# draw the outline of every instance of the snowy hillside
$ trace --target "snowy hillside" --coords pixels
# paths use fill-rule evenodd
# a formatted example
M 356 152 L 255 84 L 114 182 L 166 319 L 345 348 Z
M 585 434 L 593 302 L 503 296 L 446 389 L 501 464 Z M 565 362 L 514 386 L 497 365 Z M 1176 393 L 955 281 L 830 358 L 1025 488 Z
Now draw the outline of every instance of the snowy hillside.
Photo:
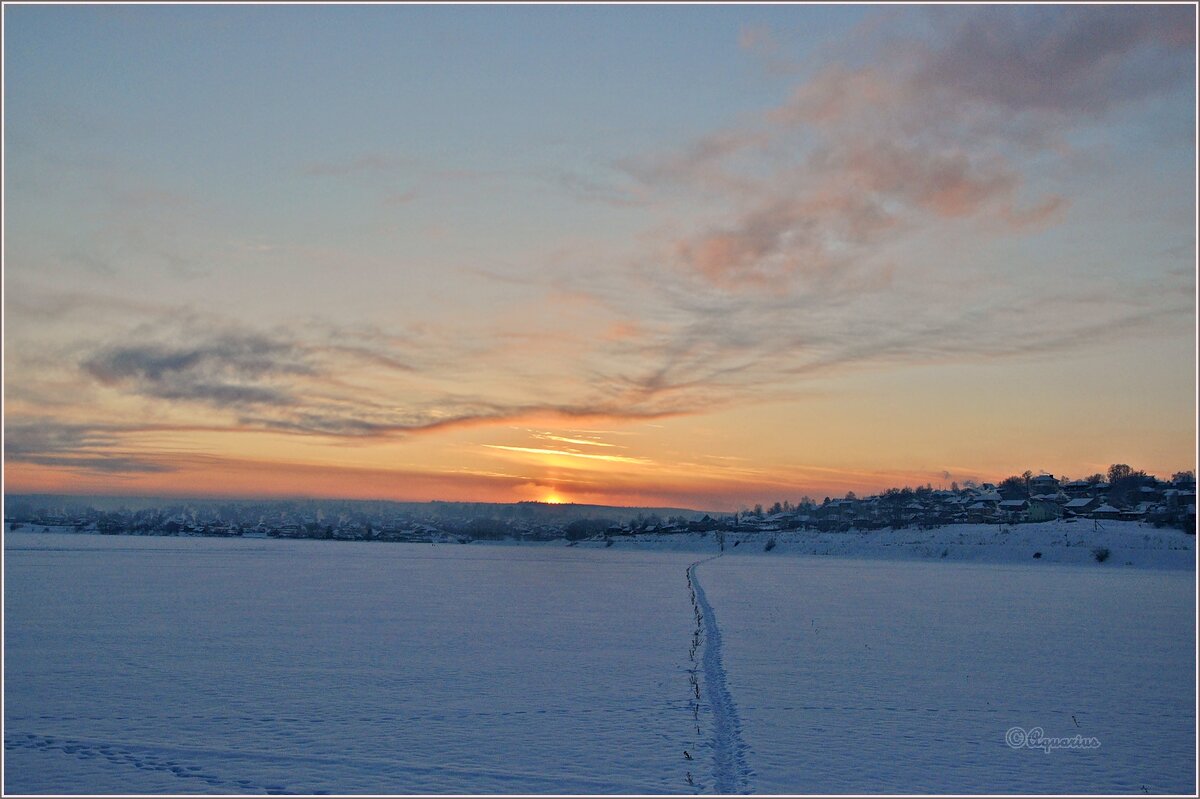
M 809 555 L 877 559 L 936 559 L 990 563 L 1020 563 L 1031 562 L 1175 569 L 1195 569 L 1195 537 L 1170 528 L 1156 528 L 1134 522 L 1105 522 L 1097 526 L 1088 520 L 1014 525 L 976 524 L 954 525 L 923 530 L 915 528 L 843 533 L 823 533 L 808 531 L 725 533 L 725 552 L 730 555 L 763 553 L 769 541 L 775 540 L 770 555 Z M 613 546 L 622 549 L 716 552 L 719 547 L 714 533 L 706 535 L 647 535 L 613 538 Z M 579 547 L 606 547 L 606 541 L 579 541 Z M 1109 554 L 1102 564 L 1096 562 L 1096 549 L 1107 549 Z

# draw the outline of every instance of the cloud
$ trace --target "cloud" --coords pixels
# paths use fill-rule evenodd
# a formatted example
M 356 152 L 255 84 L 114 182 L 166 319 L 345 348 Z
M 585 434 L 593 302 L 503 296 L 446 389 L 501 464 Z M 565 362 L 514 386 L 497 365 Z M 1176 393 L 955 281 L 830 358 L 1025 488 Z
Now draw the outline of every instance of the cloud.
M 598 440 L 593 438 L 578 438 L 574 437 L 557 435 L 546 432 L 529 431 L 534 438 L 548 441 L 552 441 L 567 444 L 607 448 L 614 448 L 620 446 L 615 444 Z
M 5 423 L 5 455 L 15 459 L 34 454 L 69 452 L 111 445 L 117 440 L 111 428 L 80 424 L 66 424 L 47 419 Z
M 222 407 L 293 404 L 295 399 L 288 389 L 269 385 L 263 382 L 275 376 L 312 374 L 312 366 L 305 361 L 304 354 L 292 345 L 260 335 L 225 333 L 193 345 L 168 346 L 157 344 L 118 345 L 102 349 L 87 357 L 81 364 L 82 369 L 105 385 L 124 387 L 142 395 L 169 400 L 191 400 Z
M 648 465 L 652 463 L 648 459 L 637 457 L 578 452 L 572 450 L 524 447 L 504 445 L 482 444 L 485 448 L 528 454 L 557 456 L 626 464 Z
M 950 92 L 955 98 L 996 107 L 1011 113 L 1101 114 L 1116 106 L 1173 88 L 1189 78 L 1194 42 L 1195 8 L 1187 6 L 1078 6 L 1027 7 L 1009 6 L 933 13 L 936 36 L 923 55 L 913 78 L 918 89 Z
M 770 140 L 766 133 L 752 128 L 737 128 L 705 134 L 677 150 L 619 159 L 616 166 L 651 190 L 660 190 L 676 185 L 692 187 L 700 186 L 713 191 L 742 193 L 754 191 L 757 181 L 737 174 L 726 168 L 724 162 L 750 151 L 762 149 Z
M 805 278 L 828 280 L 884 245 L 946 221 L 979 221 L 998 234 L 1040 228 L 1061 220 L 1070 202 L 1064 193 L 1037 196 L 1031 190 L 1034 157 L 1061 148 L 1064 133 L 1094 124 L 1100 116 L 1150 95 L 1186 86 L 1192 74 L 1194 10 L 1182 7 L 1015 7 L 929 9 L 925 29 L 893 25 L 874 42 L 834 56 L 795 85 L 787 101 L 743 124 L 704 135 L 669 152 L 623 162 L 629 173 L 657 192 L 699 191 L 727 201 L 718 221 L 697 225 L 676 240 L 667 260 L 724 291 L 776 291 L 803 288 Z M 741 46 L 776 53 L 781 45 L 767 30 L 755 28 L 742 30 Z
M 170 465 L 156 458 L 128 453 L 120 449 L 121 436 L 129 430 L 121 426 L 103 425 L 71 424 L 43 418 L 13 421 L 6 418 L 4 429 L 5 458 L 10 461 L 62 468 L 72 471 L 109 474 L 162 473 L 173 469 Z
M 677 217 L 646 236 L 657 246 L 628 269 L 573 275 L 573 289 L 592 294 L 621 319 L 652 320 L 653 324 L 622 325 L 601 336 L 608 366 L 592 370 L 591 381 L 625 404 L 701 412 L 735 403 L 797 395 L 810 378 L 870 365 L 1028 358 L 1085 347 L 1124 331 L 1162 331 L 1184 318 L 1152 276 L 1087 299 L 1079 287 L 1096 283 L 1065 280 L 1021 246 L 1021 239 L 1068 220 L 1077 185 L 1053 167 L 1068 150 L 1063 137 L 1081 131 L 1103 141 L 1108 116 L 1136 113 L 1134 85 L 1158 93 L 1186 87 L 1191 73 L 1191 10 L 1101 9 L 1052 9 L 1006 8 L 931 11 L 916 24 L 864 26 L 852 47 L 808 69 L 784 102 L 724 129 L 705 133 L 668 151 L 626 158 L 619 164 L 659 207 L 677 209 Z M 1005 245 L 1012 245 L 1011 275 L 986 273 L 970 251 L 955 260 L 933 250 L 949 239 L 994 256 Z M 1027 78 L 1025 88 L 1006 95 L 1004 64 L 1025 46 L 1026 36 L 1039 51 L 1014 68 Z M 983 32 L 993 38 L 981 56 L 988 63 L 972 76 L 956 76 L 955 60 L 968 58 Z M 744 33 L 742 45 L 777 55 L 781 45 L 764 30 Z M 1056 63 L 1066 69 L 1065 84 L 1043 94 L 1031 80 L 1052 81 Z M 1101 101 L 1095 98 L 1104 88 L 1091 69 L 1122 84 Z
M 717 287 L 727 290 L 790 290 L 798 279 L 826 280 L 848 269 L 858 249 L 878 240 L 882 234 L 896 228 L 900 222 L 877 199 L 852 192 L 811 193 L 807 196 L 780 191 L 766 196 L 729 224 L 702 231 L 676 242 L 675 253 L 682 265 Z
M 690 410 L 693 403 L 674 400 L 665 384 L 650 390 L 610 380 L 598 380 L 584 393 L 500 391 L 502 395 L 479 397 L 454 390 L 464 376 L 491 375 L 510 348 L 474 341 L 468 336 L 442 338 L 420 330 L 398 335 L 362 325 L 354 328 L 309 322 L 296 329 L 277 327 L 269 332 L 250 330 L 217 317 L 190 314 L 178 319 L 146 322 L 102 345 L 86 348 L 78 360 L 79 374 L 90 381 L 127 395 L 163 402 L 163 407 L 192 404 L 228 414 L 228 429 L 329 437 L 351 443 L 477 425 L 527 420 L 622 419 L 661 418 Z

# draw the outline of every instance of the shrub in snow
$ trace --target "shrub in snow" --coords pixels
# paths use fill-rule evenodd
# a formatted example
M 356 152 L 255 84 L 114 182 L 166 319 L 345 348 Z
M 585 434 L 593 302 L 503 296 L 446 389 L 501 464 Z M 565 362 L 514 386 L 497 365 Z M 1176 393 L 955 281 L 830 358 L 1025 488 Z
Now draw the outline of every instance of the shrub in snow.
M 768 552 L 775 548 L 776 544 L 775 538 L 770 538 L 766 543 L 763 550 Z
M 1100 547 L 1093 550 L 1092 554 L 1097 562 L 1101 563 L 1108 559 L 1111 553 L 1109 549 Z
M 1034 559 L 1039 559 L 1042 557 L 1042 553 L 1040 551 L 1034 553 L 1033 556 Z

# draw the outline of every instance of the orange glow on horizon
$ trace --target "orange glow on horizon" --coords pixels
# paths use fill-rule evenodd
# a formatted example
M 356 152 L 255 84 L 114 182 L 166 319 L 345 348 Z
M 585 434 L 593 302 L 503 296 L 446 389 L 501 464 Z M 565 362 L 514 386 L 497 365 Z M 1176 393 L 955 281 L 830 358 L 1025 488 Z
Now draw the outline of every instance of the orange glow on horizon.
M 896 386 L 884 385 L 890 391 L 864 391 L 861 398 L 834 395 L 807 398 L 802 415 L 794 403 L 763 404 L 655 421 L 612 418 L 530 427 L 508 419 L 406 435 L 335 440 L 322 436 L 166 423 L 124 430 L 99 444 L 88 442 L 43 464 L 9 458 L 4 467 L 5 489 L 11 493 L 250 498 L 293 497 L 371 500 L 507 503 L 527 501 L 726 512 L 776 501 L 843 497 L 850 490 L 863 497 L 894 487 L 930 485 L 949 488 L 953 482 L 996 482 L 1027 469 L 1075 478 L 1106 470 L 1111 462 L 1124 462 L 1162 477 L 1195 466 L 1176 462 L 1163 444 L 1118 431 L 1106 436 L 1104 452 L 1057 445 L 1051 434 L 1055 419 L 1029 416 L 1025 439 L 995 435 L 964 402 L 965 412 L 937 414 L 944 435 L 922 435 L 922 417 L 931 411 Z M 872 417 L 880 393 L 891 397 L 888 415 Z

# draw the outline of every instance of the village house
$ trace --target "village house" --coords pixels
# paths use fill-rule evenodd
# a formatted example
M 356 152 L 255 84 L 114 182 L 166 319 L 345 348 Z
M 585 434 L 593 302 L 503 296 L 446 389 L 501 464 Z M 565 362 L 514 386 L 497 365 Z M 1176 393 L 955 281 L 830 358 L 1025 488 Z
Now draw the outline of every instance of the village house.
M 1063 505 L 1063 510 L 1068 517 L 1072 516 L 1089 514 L 1101 504 L 1096 497 L 1079 497 L 1070 500 Z
M 1029 479 L 1029 490 L 1031 495 L 1046 494 L 1057 494 L 1059 490 L 1059 481 L 1051 474 L 1040 474 Z
M 1009 522 L 1015 522 L 1024 521 L 1029 507 L 1029 502 L 1024 499 L 1009 499 L 1001 501 L 998 505 L 998 510 L 1002 519 Z
M 1069 497 L 1075 498 L 1087 496 L 1091 491 L 1091 484 L 1085 480 L 1074 480 L 1061 484 L 1060 489 Z
M 1090 514 L 1091 518 L 1099 520 L 1106 520 L 1117 521 L 1122 519 L 1123 513 L 1124 512 L 1113 506 L 1106 503 L 1094 509 Z
M 1026 521 L 1033 522 L 1039 522 L 1050 521 L 1062 517 L 1063 513 L 1062 508 L 1059 503 L 1051 500 L 1039 499 L 1031 499 L 1026 514 Z

